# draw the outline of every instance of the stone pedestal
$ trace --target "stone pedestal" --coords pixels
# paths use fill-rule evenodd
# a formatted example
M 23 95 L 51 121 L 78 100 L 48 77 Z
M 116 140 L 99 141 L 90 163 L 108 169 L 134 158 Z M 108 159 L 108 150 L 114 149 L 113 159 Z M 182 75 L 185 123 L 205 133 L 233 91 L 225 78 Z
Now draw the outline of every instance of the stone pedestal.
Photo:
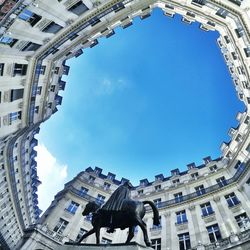
M 134 242 L 127 244 L 114 244 L 110 245 L 102 244 L 98 245 L 94 244 L 84 244 L 74 245 L 66 244 L 68 245 L 59 246 L 54 250 L 152 250 L 152 248 L 150 247 L 143 246 Z

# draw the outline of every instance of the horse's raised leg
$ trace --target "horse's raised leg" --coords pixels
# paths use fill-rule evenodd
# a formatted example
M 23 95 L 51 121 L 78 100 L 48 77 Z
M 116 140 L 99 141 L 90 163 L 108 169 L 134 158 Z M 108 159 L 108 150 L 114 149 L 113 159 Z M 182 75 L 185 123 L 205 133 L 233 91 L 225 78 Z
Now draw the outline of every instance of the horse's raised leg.
M 87 237 L 95 232 L 95 230 L 93 227 L 91 230 L 83 235 L 77 243 L 81 243 L 81 241 Z
M 136 216 L 136 219 L 138 224 L 142 230 L 143 232 L 144 239 L 146 246 L 151 246 L 151 242 L 150 242 L 148 237 L 146 225 L 142 220 L 140 217 L 141 216 Z
M 96 227 L 95 229 L 96 237 L 96 244 L 100 244 L 100 227 Z
M 134 231 L 135 227 L 134 226 L 130 226 L 129 229 L 129 233 L 127 238 L 126 243 L 129 243 L 134 236 Z

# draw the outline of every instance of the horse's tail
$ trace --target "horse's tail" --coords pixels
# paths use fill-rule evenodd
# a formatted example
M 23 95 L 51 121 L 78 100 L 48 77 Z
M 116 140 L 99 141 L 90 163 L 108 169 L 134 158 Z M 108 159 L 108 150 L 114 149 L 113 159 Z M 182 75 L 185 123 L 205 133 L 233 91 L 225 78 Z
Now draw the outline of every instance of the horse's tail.
M 160 225 L 159 213 L 157 208 L 153 202 L 151 201 L 143 201 L 144 206 L 146 204 L 150 205 L 153 211 L 153 216 L 154 214 L 153 220 L 153 224 L 157 226 Z

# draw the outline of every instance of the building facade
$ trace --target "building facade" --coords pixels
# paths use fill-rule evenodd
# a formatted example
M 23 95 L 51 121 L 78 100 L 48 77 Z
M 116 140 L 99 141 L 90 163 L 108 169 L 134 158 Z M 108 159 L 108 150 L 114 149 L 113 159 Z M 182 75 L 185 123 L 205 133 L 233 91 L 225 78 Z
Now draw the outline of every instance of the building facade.
M 191 249 L 196 250 L 221 249 L 250 249 L 250 221 L 249 217 L 250 209 L 249 201 L 250 189 L 250 161 L 230 163 L 224 159 L 213 160 L 208 156 L 202 165 L 189 164 L 187 171 L 181 172 L 177 169 L 171 170 L 171 176 L 166 177 L 162 174 L 156 175 L 154 181 L 150 182 L 146 179 L 142 179 L 139 185 L 131 191 L 131 198 L 138 200 L 152 200 L 158 208 L 161 223 L 158 227 L 153 225 L 152 211 L 147 206 L 147 212 L 144 219 L 152 244 L 153 249 L 162 250 L 178 249 L 183 250 Z M 103 174 L 101 169 L 96 166 L 93 170 L 90 166 L 65 185 L 64 189 L 58 193 L 53 201 L 41 218 L 38 225 L 27 233 L 22 249 L 53 249 L 58 245 L 79 240 L 81 236 L 92 228 L 91 221 L 91 216 L 82 216 L 82 212 L 86 204 L 91 201 L 101 204 L 107 201 L 112 192 L 127 179 L 117 180 L 113 173 Z M 107 233 L 105 229 L 101 229 L 101 242 L 105 244 L 126 242 L 128 230 L 117 230 L 112 234 Z M 136 227 L 134 241 L 144 244 L 142 230 Z M 96 243 L 95 235 L 91 235 L 83 242 L 90 243 Z
M 181 14 L 183 23 L 199 22 L 203 31 L 216 30 L 220 33 L 218 44 L 223 54 L 234 84 L 239 99 L 244 102 L 246 109 L 244 113 L 237 114 L 238 128 L 231 128 L 229 132 L 231 138 L 230 142 L 223 143 L 221 147 L 222 152 L 221 161 L 225 163 L 225 179 L 233 178 L 236 170 L 232 166 L 238 162 L 246 164 L 248 160 L 249 148 L 248 142 L 250 117 L 248 107 L 250 103 L 249 81 L 250 43 L 250 0 L 54 0 L 0 0 L 0 7 L 0 151 L 1 170 L 0 177 L 0 205 L 1 209 L 0 230 L 0 244 L 3 249 L 18 249 L 23 242 L 24 235 L 38 220 L 40 212 L 38 205 L 36 191 L 40 182 L 36 172 L 36 164 L 34 159 L 36 155 L 34 148 L 38 142 L 34 137 L 39 131 L 39 125 L 56 112 L 58 107 L 63 102 L 59 92 L 65 89 L 65 84 L 62 77 L 68 74 L 69 68 L 66 64 L 67 59 L 80 56 L 86 48 L 92 48 L 97 45 L 101 38 L 113 36 L 116 27 L 128 28 L 133 22 L 133 18 L 139 16 L 142 20 L 150 16 L 151 11 L 155 8 L 160 8 L 167 17 L 172 17 L 176 14 Z M 223 238 L 228 237 L 228 231 L 220 228 Z M 186 190 L 183 194 L 188 195 L 190 191 Z M 211 227 L 213 233 L 217 228 Z M 189 236 L 183 235 L 184 240 Z M 147 189 L 143 189 L 143 196 Z M 189 237 L 195 242 L 194 237 Z

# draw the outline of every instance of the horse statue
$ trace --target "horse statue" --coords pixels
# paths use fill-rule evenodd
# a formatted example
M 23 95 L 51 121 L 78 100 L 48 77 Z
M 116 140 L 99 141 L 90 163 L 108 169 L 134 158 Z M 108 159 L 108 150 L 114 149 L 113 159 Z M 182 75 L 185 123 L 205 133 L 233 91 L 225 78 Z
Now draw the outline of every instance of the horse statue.
M 99 205 L 92 201 L 87 204 L 82 214 L 84 216 L 88 215 L 92 212 L 92 224 L 93 228 L 82 236 L 80 240 L 75 243 L 79 244 L 84 239 L 90 235 L 94 233 L 96 234 L 96 243 L 100 245 L 100 229 L 103 227 L 110 228 L 110 231 L 106 232 L 113 232 L 115 228 L 119 228 L 123 230 L 126 228 L 129 228 L 129 233 L 127 238 L 126 243 L 129 243 L 134 236 L 134 231 L 136 226 L 139 225 L 143 233 L 144 239 L 146 246 L 150 246 L 151 244 L 149 240 L 147 232 L 146 225 L 142 219 L 144 217 L 146 210 L 144 206 L 146 204 L 150 205 L 153 211 L 153 224 L 156 226 L 160 224 L 159 217 L 159 213 L 155 205 L 152 201 L 137 201 L 130 199 L 124 199 L 122 203 L 120 211 L 115 211 L 111 212 L 107 210 L 102 209 Z

